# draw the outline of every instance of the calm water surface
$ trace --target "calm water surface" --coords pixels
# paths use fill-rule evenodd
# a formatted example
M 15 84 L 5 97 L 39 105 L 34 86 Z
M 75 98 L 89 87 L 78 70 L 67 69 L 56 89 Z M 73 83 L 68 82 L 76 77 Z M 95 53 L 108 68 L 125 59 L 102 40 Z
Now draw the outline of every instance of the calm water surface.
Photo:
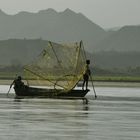
M 94 98 L 94 94 L 92 90 L 88 93 L 86 97 L 89 101 L 87 105 L 81 100 L 66 100 L 58 99 L 36 98 L 32 98 L 16 99 L 12 89 L 8 97 L 6 96 L 9 86 L 0 86 L 0 140 L 140 140 L 140 88 L 114 87 L 95 87 L 98 97 L 96 101 Z

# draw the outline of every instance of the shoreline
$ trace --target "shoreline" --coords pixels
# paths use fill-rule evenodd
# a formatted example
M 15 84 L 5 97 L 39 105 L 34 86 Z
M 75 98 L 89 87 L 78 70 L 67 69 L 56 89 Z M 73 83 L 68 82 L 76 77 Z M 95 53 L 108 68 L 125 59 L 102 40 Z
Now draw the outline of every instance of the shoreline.
M 140 82 L 136 82 L 132 81 L 133 82 L 129 81 L 93 81 L 94 86 L 99 87 L 139 87 L 140 89 Z M 14 81 L 12 80 L 6 80 L 8 79 L 4 80 L 0 79 L 0 85 L 9 85 Z M 77 86 L 80 87 L 82 86 L 82 81 L 80 81 Z M 89 82 L 89 86 L 92 86 L 92 84 L 90 80 Z

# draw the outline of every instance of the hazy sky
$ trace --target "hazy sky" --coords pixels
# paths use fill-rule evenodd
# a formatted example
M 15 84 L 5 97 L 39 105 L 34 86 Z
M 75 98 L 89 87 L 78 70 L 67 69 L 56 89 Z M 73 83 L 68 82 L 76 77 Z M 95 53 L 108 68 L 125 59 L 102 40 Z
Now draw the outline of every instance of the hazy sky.
M 21 11 L 37 12 L 44 9 L 52 8 L 59 12 L 64 10 L 67 8 L 69 8 L 76 12 L 80 12 L 82 13 L 95 23 L 99 25 L 104 28 L 108 28 L 113 27 L 127 25 L 135 25 L 140 24 L 140 0 L 0 0 L 0 9 L 4 11 L 5 13 L 10 14 L 15 14 Z

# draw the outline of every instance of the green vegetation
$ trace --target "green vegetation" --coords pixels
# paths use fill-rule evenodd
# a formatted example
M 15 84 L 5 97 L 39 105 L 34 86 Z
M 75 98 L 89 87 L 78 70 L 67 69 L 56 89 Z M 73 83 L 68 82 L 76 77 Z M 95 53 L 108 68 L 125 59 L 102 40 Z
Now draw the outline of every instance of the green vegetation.
M 2 80 L 6 80 L 7 79 L 8 80 L 15 79 L 15 78 L 17 74 L 16 72 L 0 72 L 0 79 Z
M 98 81 L 101 82 L 99 81 L 103 82 L 101 81 L 106 82 L 140 82 L 140 76 L 118 76 L 120 75 L 116 76 L 110 75 L 112 76 L 107 75 L 103 76 L 102 74 L 102 76 L 98 75 L 93 75 L 92 78 L 94 81 Z M 17 74 L 16 72 L 0 72 L 0 79 L 3 80 L 7 80 L 5 79 L 10 80 L 14 79 Z
M 114 82 L 140 82 L 140 76 L 93 76 L 92 80 L 93 79 L 95 81 L 101 81 Z

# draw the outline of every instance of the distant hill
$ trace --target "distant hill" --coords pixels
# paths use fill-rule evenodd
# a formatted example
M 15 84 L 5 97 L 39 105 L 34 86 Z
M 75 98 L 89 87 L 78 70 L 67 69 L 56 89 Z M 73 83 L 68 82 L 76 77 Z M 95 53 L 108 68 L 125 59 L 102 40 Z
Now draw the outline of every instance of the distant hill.
M 73 42 L 83 40 L 87 49 L 90 50 L 94 50 L 94 46 L 104 38 L 106 37 L 107 33 L 101 27 L 94 23 L 82 14 L 80 13 L 76 13 L 69 9 L 64 10 L 66 11 L 60 12 L 56 12 L 56 11 L 52 9 L 48 9 L 46 10 L 42 10 L 37 13 L 21 12 L 15 15 L 8 15 L 6 14 L 2 11 L 0 11 L 0 40 L 13 39 L 22 39 L 26 38 L 31 39 L 41 38 L 45 40 L 50 40 L 56 42 Z
M 27 64 L 36 58 L 47 45 L 48 41 L 40 39 L 31 40 L 27 39 L 10 39 L 8 40 L 4 40 L 0 41 L 0 67 L 11 65 L 22 65 L 20 66 Z M 95 66 L 103 68 L 118 68 L 133 67 L 140 67 L 140 62 L 139 64 L 140 56 L 140 52 L 125 52 L 107 51 L 99 51 L 101 52 L 97 52 L 91 53 L 87 52 L 87 59 L 88 57 L 91 61 L 91 66 Z
M 100 50 L 107 51 L 111 51 L 109 50 L 118 51 L 122 52 L 121 51 L 125 52 L 138 51 L 140 52 L 140 26 L 125 26 L 123 27 L 119 30 L 118 31 L 114 31 L 107 36 L 109 37 L 107 37 L 96 46 L 96 50 L 102 51 Z
M 92 54 L 91 58 L 93 62 L 92 63 L 96 66 L 103 68 L 107 68 L 112 69 L 112 68 L 119 69 L 131 67 L 135 68 L 136 67 L 140 67 L 140 52 L 124 52 L 108 51 L 104 51 L 100 52 L 97 52 L 93 54 Z
M 11 40 L 6 40 L 0 41 L 0 66 L 13 65 L 21 65 L 21 66 L 26 64 L 33 60 L 34 58 L 40 54 L 44 47 L 45 48 L 47 45 L 47 41 L 39 39 L 34 40 L 30 40 L 22 39 L 24 40 L 18 39 L 9 39 Z

